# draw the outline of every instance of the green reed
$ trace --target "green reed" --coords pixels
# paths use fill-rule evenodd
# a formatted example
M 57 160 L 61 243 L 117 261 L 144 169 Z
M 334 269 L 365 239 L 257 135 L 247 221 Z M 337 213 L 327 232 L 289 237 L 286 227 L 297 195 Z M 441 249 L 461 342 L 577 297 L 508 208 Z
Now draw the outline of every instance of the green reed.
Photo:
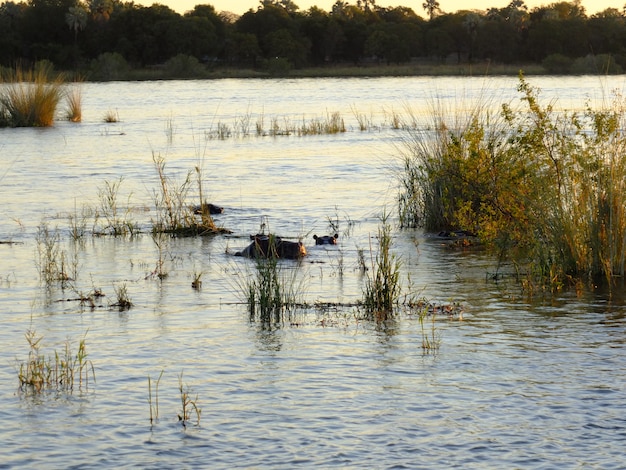
M 80 390 L 89 388 L 90 376 L 95 382 L 95 370 L 91 361 L 87 357 L 85 338 L 80 339 L 77 351 L 73 351 L 69 339 L 65 343 L 64 348 L 61 352 L 55 351 L 53 355 L 45 356 L 41 350 L 42 336 L 38 336 L 34 330 L 28 330 L 25 336 L 29 346 L 28 359 L 19 366 L 18 376 L 20 391 L 31 394 L 38 394 L 48 391 L 64 392 L 71 393 L 76 387 Z
M 371 268 L 365 271 L 366 277 L 363 305 L 368 316 L 377 320 L 384 321 L 394 316 L 394 310 L 401 292 L 400 277 L 400 271 L 401 263 L 395 254 L 391 252 L 392 241 L 391 230 L 387 215 L 382 215 L 382 223 L 379 227 L 377 236 L 378 244 L 376 255 L 371 254 Z M 369 253 L 374 253 L 371 245 Z
M 307 288 L 304 277 L 298 276 L 298 271 L 275 257 L 264 258 L 260 257 L 254 260 L 254 272 L 240 273 L 235 282 L 238 291 L 242 300 L 247 306 L 251 321 L 258 319 L 264 323 L 280 323 L 283 319 L 283 315 L 292 311 L 297 308 L 306 306 L 303 298 Z

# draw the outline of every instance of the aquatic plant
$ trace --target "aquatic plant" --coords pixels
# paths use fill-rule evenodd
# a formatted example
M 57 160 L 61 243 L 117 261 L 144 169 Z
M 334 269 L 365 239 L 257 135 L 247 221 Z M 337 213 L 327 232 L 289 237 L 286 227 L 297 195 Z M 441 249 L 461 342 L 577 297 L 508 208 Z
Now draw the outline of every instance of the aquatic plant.
M 372 124 L 370 119 L 364 114 L 358 111 L 358 110 L 355 106 L 351 106 L 351 110 L 354 116 L 357 121 L 358 125 L 360 131 L 365 131 L 372 127 Z
M 150 412 L 150 421 L 151 425 L 158 420 L 159 414 L 159 385 L 164 372 L 164 370 L 162 369 L 156 382 L 155 387 L 155 401 L 154 406 L 152 400 L 152 381 L 150 376 L 148 376 L 148 395 L 149 393 L 148 400 Z
M 71 122 L 77 123 L 82 121 L 82 92 L 81 88 L 77 86 L 73 86 L 71 91 L 67 92 L 67 101 L 66 118 Z
M 198 405 L 198 393 L 192 398 L 190 394 L 191 392 L 187 384 L 183 384 L 183 373 L 181 372 L 179 379 L 179 388 L 181 403 L 181 413 L 177 415 L 180 423 L 186 428 L 187 424 L 191 418 L 191 412 L 194 411 L 196 418 L 196 425 L 200 425 L 201 410 Z
M 75 205 L 74 213 L 68 215 L 68 219 L 69 231 L 72 240 L 77 241 L 83 240 L 85 236 L 88 232 L 87 227 L 87 221 L 93 217 L 93 212 L 86 206 L 81 207 L 81 212 L 79 215 Z
M 167 277 L 168 274 L 165 268 L 165 259 L 164 257 L 165 249 L 167 245 L 169 237 L 168 235 L 161 232 L 156 232 L 151 232 L 151 237 L 157 249 L 158 256 L 155 268 L 147 277 L 155 276 L 161 280 Z
M 34 330 L 28 330 L 25 336 L 29 346 L 28 359 L 19 366 L 18 376 L 20 392 L 39 394 L 46 391 L 60 391 L 72 393 L 76 384 L 79 390 L 89 387 L 89 381 L 90 375 L 95 382 L 95 370 L 91 361 L 87 359 L 87 355 L 84 336 L 79 342 L 77 351 L 73 352 L 69 339 L 65 343 L 64 350 L 60 353 L 55 351 L 53 356 L 46 357 L 41 351 L 41 342 L 44 336 L 38 336 Z
M 403 226 L 423 226 L 427 229 L 468 229 L 478 234 L 482 242 L 499 253 L 499 259 L 511 259 L 529 283 L 538 283 L 556 289 L 579 280 L 604 278 L 609 284 L 617 277 L 623 277 L 626 263 L 626 151 L 626 135 L 621 131 L 626 125 L 626 104 L 621 96 L 616 95 L 611 106 L 596 111 L 588 102 L 584 113 L 572 113 L 555 110 L 554 103 L 542 105 L 538 92 L 521 75 L 518 88 L 522 104 L 517 108 L 505 103 L 497 116 L 480 104 L 464 116 L 465 120 L 450 121 L 448 114 L 434 113 L 434 124 L 430 131 L 413 131 L 401 181 L 399 207 Z
M 115 110 L 109 109 L 105 114 L 103 120 L 104 122 L 109 123 L 115 123 L 119 122 L 119 114 L 117 110 Z
M 99 230 L 98 234 L 109 234 L 115 236 L 132 236 L 138 232 L 138 224 L 129 218 L 130 213 L 130 199 L 133 194 L 129 194 L 126 208 L 122 214 L 118 203 L 120 187 L 123 181 L 123 176 L 117 180 L 112 182 L 105 179 L 104 187 L 98 189 L 98 194 L 100 201 L 100 211 L 96 217 L 103 216 L 107 224 Z
M 63 75 L 59 74 L 52 79 L 52 65 L 48 62 L 41 62 L 33 69 L 27 70 L 17 67 L 5 80 L 9 82 L 0 95 L 0 115 L 2 115 L 1 124 L 16 127 L 47 127 L 53 125 L 54 119 L 58 104 L 64 96 L 65 92 L 63 87 L 64 83 Z
M 275 257 L 263 258 L 259 257 L 254 260 L 254 272 L 239 272 L 235 282 L 235 286 L 242 300 L 247 306 L 251 321 L 259 320 L 264 323 L 278 323 L 282 322 L 284 314 L 307 305 L 302 300 L 306 290 L 305 277 L 298 277 L 298 272 L 290 263 L 286 263 Z
M 121 312 L 128 310 L 134 305 L 131 300 L 128 294 L 127 287 L 125 283 L 114 286 L 114 289 L 116 297 L 116 301 L 109 306 L 114 307 Z
M 391 251 L 392 240 L 391 233 L 391 228 L 388 221 L 388 215 L 383 214 L 377 235 L 378 244 L 377 251 L 374 258 L 372 247 L 370 245 L 371 263 L 371 269 L 366 272 L 363 306 L 367 315 L 371 318 L 382 321 L 389 319 L 394 315 L 394 310 L 401 291 L 400 278 L 399 280 L 401 262 Z
M 227 230 L 217 226 L 211 216 L 208 205 L 203 202 L 202 172 L 199 166 L 188 172 L 182 183 L 177 183 L 167 176 L 165 170 L 165 159 L 159 155 L 153 153 L 153 160 L 158 177 L 159 187 L 154 193 L 154 197 L 157 215 L 157 219 L 153 223 L 153 232 L 166 233 L 175 236 L 189 236 L 210 235 L 229 232 Z M 193 207 L 189 205 L 189 195 L 192 185 L 194 172 L 196 176 L 201 207 L 200 220 L 195 216 Z
M 37 227 L 36 239 L 37 245 L 37 258 L 36 262 L 40 276 L 40 280 L 47 286 L 60 281 L 63 285 L 74 278 L 75 280 L 78 269 L 78 261 L 75 255 L 70 265 L 68 252 L 60 248 L 60 234 L 57 229 L 51 230 L 47 223 L 43 223 Z M 72 268 L 73 278 L 69 273 L 69 268 Z
M 192 274 L 193 279 L 191 283 L 191 287 L 196 290 L 200 290 L 200 289 L 202 285 L 201 277 L 203 273 L 194 271 L 193 276 Z
M 307 121 L 303 121 L 301 126 L 297 128 L 297 134 L 301 136 L 308 135 L 312 135 L 333 134 L 347 132 L 344 121 L 339 112 L 334 112 L 326 117 L 326 119 L 314 119 Z

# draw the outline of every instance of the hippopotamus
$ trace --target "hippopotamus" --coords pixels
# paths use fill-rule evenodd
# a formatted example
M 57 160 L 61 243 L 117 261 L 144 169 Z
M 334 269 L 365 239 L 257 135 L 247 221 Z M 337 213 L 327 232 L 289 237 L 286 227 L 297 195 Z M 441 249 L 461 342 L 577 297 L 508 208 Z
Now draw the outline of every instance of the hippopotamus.
M 223 207 L 218 206 L 211 203 L 202 203 L 204 204 L 192 206 L 193 213 L 199 215 L 208 210 L 209 214 L 214 215 L 223 213 L 224 210 Z
M 316 240 L 316 245 L 325 245 L 329 244 L 331 245 L 335 245 L 337 244 L 338 234 L 334 234 L 334 236 L 325 235 L 323 236 L 319 236 L 315 235 L 312 237 Z
M 286 240 L 274 235 L 256 234 L 258 235 L 251 235 L 252 243 L 243 250 L 235 253 L 235 256 L 241 256 L 251 258 L 272 258 L 270 257 L 289 259 L 299 259 L 307 255 L 306 249 L 302 242 L 295 242 Z
M 456 230 L 454 231 L 440 231 L 437 236 L 441 238 L 448 239 L 452 239 L 452 240 L 461 238 L 476 237 L 476 234 L 466 230 Z

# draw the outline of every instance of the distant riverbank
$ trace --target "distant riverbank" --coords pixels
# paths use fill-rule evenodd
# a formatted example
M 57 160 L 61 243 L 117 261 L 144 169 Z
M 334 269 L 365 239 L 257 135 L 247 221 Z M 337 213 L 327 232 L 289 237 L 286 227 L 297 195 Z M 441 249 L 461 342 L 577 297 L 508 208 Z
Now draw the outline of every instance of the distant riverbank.
M 415 63 L 400 65 L 368 64 L 362 65 L 331 65 L 318 67 L 293 69 L 278 67 L 254 68 L 243 68 L 222 66 L 208 67 L 199 67 L 192 70 L 172 70 L 167 67 L 155 67 L 140 69 L 129 69 L 122 74 L 109 78 L 113 80 L 130 81 L 181 79 L 215 79 L 238 78 L 276 78 L 287 77 L 292 78 L 341 77 L 352 78 L 378 77 L 437 76 L 517 76 L 521 70 L 527 76 L 548 74 L 545 68 L 538 64 L 493 64 L 485 62 L 474 64 L 443 64 Z M 81 77 L 88 81 L 100 81 L 86 74 Z

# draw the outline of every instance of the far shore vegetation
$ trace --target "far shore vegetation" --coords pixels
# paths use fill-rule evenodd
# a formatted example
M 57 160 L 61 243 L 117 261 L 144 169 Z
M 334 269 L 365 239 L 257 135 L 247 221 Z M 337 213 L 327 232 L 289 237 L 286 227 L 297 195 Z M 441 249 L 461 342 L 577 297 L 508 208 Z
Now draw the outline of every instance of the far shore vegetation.
M 12 69 L 19 63 L 29 68 L 38 61 L 47 61 L 71 76 L 93 81 L 194 78 L 289 76 L 293 77 L 447 75 L 516 74 L 521 68 L 527 76 L 538 73 L 561 74 L 619 74 L 626 70 L 626 53 L 623 46 L 626 35 L 626 10 L 620 7 L 588 13 L 579 0 L 554 2 L 531 8 L 522 0 L 514 0 L 502 7 L 445 11 L 445 2 L 429 0 L 408 6 L 378 6 L 375 0 L 336 1 L 328 12 L 316 6 L 303 11 L 293 0 L 262 0 L 242 15 L 217 10 L 210 3 L 202 3 L 181 14 L 157 2 L 148 7 L 121 0 L 38 0 L 25 2 L 0 2 L 0 67 Z

